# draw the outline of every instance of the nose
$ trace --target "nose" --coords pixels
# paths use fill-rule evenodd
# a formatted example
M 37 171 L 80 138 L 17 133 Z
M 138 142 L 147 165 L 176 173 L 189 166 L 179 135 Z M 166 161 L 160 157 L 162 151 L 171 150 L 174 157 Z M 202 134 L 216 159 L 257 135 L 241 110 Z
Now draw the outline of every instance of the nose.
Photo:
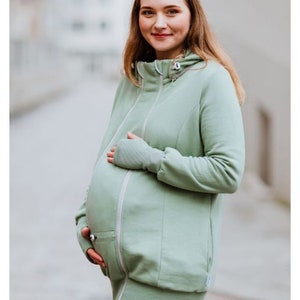
M 167 27 L 166 21 L 164 16 L 162 14 L 158 14 L 156 19 L 155 26 L 156 29 L 163 29 Z

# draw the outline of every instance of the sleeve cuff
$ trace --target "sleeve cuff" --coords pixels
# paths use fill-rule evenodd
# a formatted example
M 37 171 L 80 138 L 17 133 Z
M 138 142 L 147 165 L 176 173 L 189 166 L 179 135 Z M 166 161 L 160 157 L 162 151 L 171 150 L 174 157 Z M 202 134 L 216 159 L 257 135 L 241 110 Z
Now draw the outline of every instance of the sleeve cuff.
M 81 235 L 81 229 L 87 226 L 87 225 L 82 224 L 78 224 L 77 229 L 77 238 L 80 246 L 83 252 L 87 258 L 90 262 L 94 263 L 90 258 L 87 253 L 87 250 L 94 247 L 93 246 L 92 243 Z
M 152 148 L 151 150 L 151 154 L 149 158 L 149 163 L 147 163 L 147 170 L 153 173 L 158 173 L 161 167 L 162 161 L 164 156 L 164 152 L 155 148 Z

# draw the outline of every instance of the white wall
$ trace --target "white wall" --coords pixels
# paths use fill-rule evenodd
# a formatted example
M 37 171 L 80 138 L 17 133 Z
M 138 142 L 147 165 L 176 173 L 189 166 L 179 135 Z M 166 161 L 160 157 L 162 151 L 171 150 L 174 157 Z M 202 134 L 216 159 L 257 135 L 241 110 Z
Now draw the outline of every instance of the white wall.
M 247 94 L 247 99 L 243 110 L 245 125 L 247 160 L 247 169 L 259 174 L 263 163 L 269 170 L 269 182 L 277 197 L 282 200 L 289 201 L 290 195 L 290 118 L 290 28 L 290 20 L 289 16 L 290 6 L 288 1 L 278 0 L 236 0 L 218 1 L 203 0 L 202 3 L 215 33 L 235 63 L 245 86 Z M 268 138 L 269 142 L 268 151 L 262 162 L 262 152 L 267 142 L 262 139 L 263 128 L 260 119 L 260 112 L 264 112 L 269 118 L 270 129 Z

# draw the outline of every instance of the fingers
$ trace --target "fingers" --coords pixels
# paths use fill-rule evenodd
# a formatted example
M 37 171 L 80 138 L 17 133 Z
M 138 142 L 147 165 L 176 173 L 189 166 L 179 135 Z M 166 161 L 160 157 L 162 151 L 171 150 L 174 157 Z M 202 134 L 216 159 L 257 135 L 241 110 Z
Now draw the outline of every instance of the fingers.
M 109 163 L 113 163 L 114 155 L 116 148 L 116 146 L 113 147 L 109 150 L 111 151 L 107 153 L 107 160 Z
M 90 229 L 88 227 L 84 227 L 81 231 L 81 235 L 88 240 L 90 239 Z
M 112 147 L 108 153 L 107 154 L 107 160 L 109 163 L 113 163 L 114 159 L 114 155 L 117 147 L 117 145 L 113 147 Z M 134 139 L 139 138 L 138 136 L 130 132 L 127 133 L 127 138 L 130 139 Z
M 93 248 L 89 248 L 87 251 L 88 256 L 90 257 L 93 262 L 99 265 L 104 268 L 106 268 L 106 265 L 101 255 L 96 252 Z M 88 227 L 84 227 L 81 231 L 82 236 L 87 239 L 90 240 L 90 229 Z
M 95 263 L 99 265 L 103 268 L 106 268 L 106 265 L 102 256 L 98 253 L 92 248 L 91 248 L 87 250 L 87 253 L 89 256 L 94 262 Z
M 127 133 L 127 138 L 130 139 L 140 138 L 138 136 L 130 132 Z

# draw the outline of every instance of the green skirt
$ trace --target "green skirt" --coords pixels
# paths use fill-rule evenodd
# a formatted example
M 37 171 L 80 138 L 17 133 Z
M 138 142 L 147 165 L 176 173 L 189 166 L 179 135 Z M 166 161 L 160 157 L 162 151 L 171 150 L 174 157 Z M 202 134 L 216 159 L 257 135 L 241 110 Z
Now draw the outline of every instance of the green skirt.
M 116 300 L 202 300 L 205 298 L 206 292 L 200 293 L 188 293 L 173 291 L 162 289 L 148 285 L 146 285 L 130 279 L 115 281 L 111 281 L 112 288 L 113 292 L 113 299 Z

